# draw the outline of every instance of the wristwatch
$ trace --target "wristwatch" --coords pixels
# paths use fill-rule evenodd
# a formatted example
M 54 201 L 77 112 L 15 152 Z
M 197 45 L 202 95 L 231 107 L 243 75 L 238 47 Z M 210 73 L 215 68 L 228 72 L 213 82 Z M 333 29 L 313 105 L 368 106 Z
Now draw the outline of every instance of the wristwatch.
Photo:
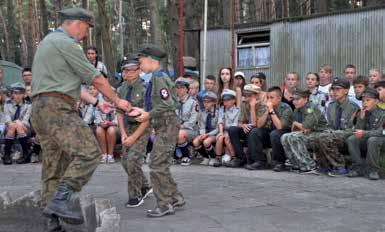
M 269 111 L 269 115 L 275 115 L 276 113 L 273 109 L 270 113 Z

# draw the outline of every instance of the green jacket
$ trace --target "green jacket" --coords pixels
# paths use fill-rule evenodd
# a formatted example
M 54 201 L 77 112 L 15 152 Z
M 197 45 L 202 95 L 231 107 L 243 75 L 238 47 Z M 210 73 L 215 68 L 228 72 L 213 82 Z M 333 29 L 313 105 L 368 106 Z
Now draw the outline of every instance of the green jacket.
M 60 27 L 58 29 L 50 33 L 42 40 L 37 49 L 34 59 L 32 68 L 33 72 L 32 85 L 32 96 L 46 92 L 58 92 L 69 96 L 76 100 L 80 99 L 80 94 L 81 84 L 84 83 L 90 85 L 96 76 L 100 75 L 100 72 L 88 61 L 80 44 L 73 38 L 68 35 L 64 28 Z
M 385 136 L 385 127 L 384 129 L 385 123 L 385 115 L 383 110 L 377 106 L 372 112 L 368 112 L 362 120 L 357 114 L 357 122 L 355 126 L 356 129 L 360 129 L 365 131 L 364 137 L 368 137 L 377 136 L 377 137 L 381 136 Z
M 294 121 L 297 121 L 301 114 L 302 116 L 302 122 L 301 122 L 304 128 L 309 129 L 312 131 L 323 131 L 326 127 L 326 120 L 324 116 L 320 110 L 316 105 L 309 103 L 306 104 L 306 105 L 301 108 L 297 109 L 294 110 Z
M 282 125 L 282 129 L 290 129 L 291 126 L 293 122 L 293 112 L 291 108 L 287 103 L 282 102 L 273 109 L 280 120 Z M 264 105 L 259 105 L 257 111 L 258 118 L 264 115 L 266 111 L 266 106 Z M 267 121 L 263 127 L 264 128 L 273 128 L 273 124 L 270 114 L 267 119 Z
M 130 101 L 132 105 L 133 106 L 141 108 L 144 108 L 144 95 L 146 90 L 145 86 L 145 82 L 142 79 L 138 78 L 131 86 L 129 82 L 128 81 L 124 81 L 122 85 L 120 86 L 118 90 L 118 94 L 119 98 L 127 100 L 127 94 L 129 87 L 132 87 L 131 93 L 131 97 Z M 137 124 L 137 121 L 132 117 L 128 117 L 128 122 L 131 123 Z M 120 109 L 117 109 L 117 112 L 124 115 L 126 113 Z
M 349 132 L 351 132 L 353 128 L 356 114 L 360 109 L 358 105 L 350 101 L 348 97 L 346 97 L 345 101 L 341 104 L 337 101 L 331 102 L 328 107 L 327 114 L 327 121 L 328 119 L 327 127 L 328 129 L 337 130 L 346 130 Z M 340 123 L 340 128 L 337 128 L 336 122 L 336 118 L 338 107 L 342 107 L 342 113 Z

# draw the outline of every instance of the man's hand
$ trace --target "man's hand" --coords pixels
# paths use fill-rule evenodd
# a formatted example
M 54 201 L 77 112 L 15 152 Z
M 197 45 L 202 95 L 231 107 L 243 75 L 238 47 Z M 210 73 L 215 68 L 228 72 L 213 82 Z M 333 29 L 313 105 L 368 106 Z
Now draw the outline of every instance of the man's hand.
M 143 111 L 140 116 L 136 117 L 135 120 L 139 122 L 141 122 L 148 121 L 150 117 L 149 113 L 144 111 Z
M 253 125 L 249 124 L 242 124 L 241 127 L 245 133 L 248 133 L 253 127 Z
M 106 121 L 102 121 L 98 124 L 103 128 L 107 128 L 108 126 L 108 122 Z
M 365 132 L 365 131 L 360 129 L 356 129 L 355 132 L 352 133 L 354 134 L 356 138 L 362 138 L 364 136 Z
M 122 142 L 123 145 L 127 147 L 128 147 L 132 146 L 135 142 L 134 138 L 131 136 L 129 136 L 125 138 Z
M 274 109 L 273 105 L 271 101 L 267 101 L 266 104 L 266 108 L 268 112 L 270 112 L 274 110 Z
M 119 99 L 116 103 L 116 107 L 120 109 L 125 111 L 126 112 L 130 112 L 131 108 L 132 108 L 131 104 L 127 101 L 122 99 Z

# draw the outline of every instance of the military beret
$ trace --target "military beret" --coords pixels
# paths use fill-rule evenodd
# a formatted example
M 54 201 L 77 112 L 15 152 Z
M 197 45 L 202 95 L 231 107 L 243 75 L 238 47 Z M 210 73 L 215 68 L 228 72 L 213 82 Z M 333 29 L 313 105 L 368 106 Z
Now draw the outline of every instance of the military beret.
M 243 78 L 245 78 L 245 76 L 243 72 L 239 71 L 237 71 L 236 73 L 235 71 L 234 77 L 241 76 Z
M 185 71 L 185 73 L 183 77 L 195 79 L 193 80 L 199 80 L 199 76 L 196 72 L 192 71 Z
M 15 83 L 10 86 L 11 88 L 11 92 L 16 92 L 20 93 L 25 92 L 25 88 L 24 84 L 20 83 L 21 82 L 17 82 Z
M 368 89 L 367 87 L 362 95 L 362 97 L 368 97 L 377 99 L 379 98 L 379 94 L 376 89 L 372 88 L 369 87 Z
M 207 92 L 203 94 L 202 99 L 204 100 L 208 99 L 207 100 L 215 101 L 217 100 L 217 96 L 214 92 L 210 91 L 207 91 Z
M 59 11 L 58 13 L 61 20 L 79 20 L 87 22 L 92 28 L 93 26 L 92 21 L 93 17 L 92 13 L 89 11 L 83 8 L 77 7 L 73 8 L 69 8 Z
M 146 45 L 138 52 L 138 56 L 147 56 L 151 57 L 151 58 L 159 61 L 160 60 L 165 57 L 166 57 L 166 53 L 160 48 L 154 45 Z
M 189 88 L 190 82 L 191 81 L 187 78 L 184 77 L 180 77 L 176 79 L 175 84 L 178 87 L 184 87 Z
M 294 99 L 298 99 L 304 97 L 304 98 L 309 96 L 310 95 L 310 91 L 308 90 L 298 88 L 294 90 L 292 97 Z
M 260 87 L 254 84 L 248 84 L 244 86 L 243 91 L 245 94 L 249 94 L 260 93 L 261 89 Z
M 235 99 L 236 96 L 236 92 L 232 90 L 228 89 L 224 89 L 221 95 L 221 98 L 224 100 L 231 99 Z
M 385 88 L 385 81 L 379 81 L 375 83 L 374 86 L 376 88 L 381 87 Z
M 130 55 L 124 56 L 121 62 L 121 68 L 122 70 L 126 68 L 137 66 L 139 65 L 139 61 L 138 56 L 137 56 L 134 54 Z
M 332 82 L 331 88 L 340 88 L 349 89 L 350 87 L 350 83 L 346 78 L 336 77 L 335 77 Z

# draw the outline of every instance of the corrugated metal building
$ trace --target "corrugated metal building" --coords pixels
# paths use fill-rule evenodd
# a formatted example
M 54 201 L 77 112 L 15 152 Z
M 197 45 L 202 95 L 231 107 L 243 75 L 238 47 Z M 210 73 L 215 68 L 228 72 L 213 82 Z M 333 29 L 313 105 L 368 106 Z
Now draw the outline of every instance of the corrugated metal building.
M 314 16 L 306 18 L 279 21 L 263 25 L 236 25 L 237 70 L 243 70 L 248 78 L 254 73 L 258 71 L 264 72 L 268 78 L 268 85 L 277 85 L 281 83 L 286 72 L 295 71 L 303 77 L 310 71 L 317 72 L 322 63 L 332 66 L 334 76 L 341 75 L 343 69 L 346 64 L 354 64 L 357 68 L 357 73 L 367 75 L 370 68 L 379 68 L 383 70 L 385 66 L 385 26 L 385 8 L 367 9 L 320 16 Z M 220 67 L 231 65 L 231 31 L 227 29 L 216 29 L 207 31 L 207 52 L 206 73 L 216 75 Z M 201 36 L 201 56 L 202 58 L 203 30 Z M 305 79 L 301 78 L 303 83 Z

